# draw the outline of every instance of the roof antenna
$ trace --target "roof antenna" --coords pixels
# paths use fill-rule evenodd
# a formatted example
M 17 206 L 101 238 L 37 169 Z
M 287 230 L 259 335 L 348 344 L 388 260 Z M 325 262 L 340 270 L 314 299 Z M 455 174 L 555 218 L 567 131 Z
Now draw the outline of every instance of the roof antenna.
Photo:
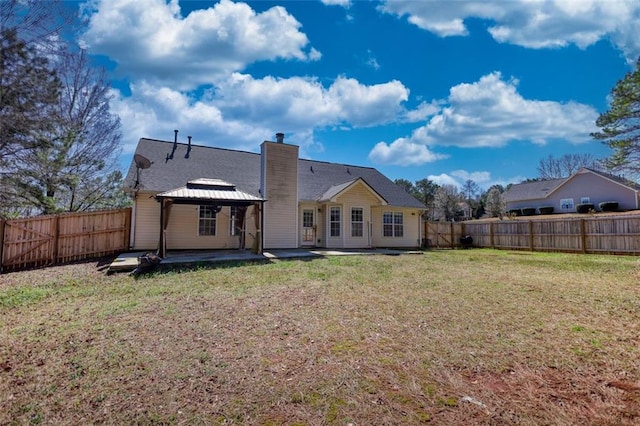
M 177 147 L 177 142 L 178 130 L 174 130 L 174 142 L 171 154 L 167 154 L 165 161 L 165 163 L 169 161 L 167 160 L 173 159 L 175 151 L 176 151 Z
M 187 151 L 184 157 L 188 159 L 190 154 L 191 148 L 192 150 L 191 143 L 192 136 L 188 136 L 188 146 Z

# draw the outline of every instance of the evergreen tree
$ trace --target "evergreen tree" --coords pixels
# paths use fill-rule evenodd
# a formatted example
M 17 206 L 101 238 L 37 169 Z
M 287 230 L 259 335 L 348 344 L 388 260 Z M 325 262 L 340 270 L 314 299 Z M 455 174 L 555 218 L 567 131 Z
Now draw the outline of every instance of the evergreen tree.
M 601 130 L 591 135 L 600 140 L 614 150 L 612 156 L 605 161 L 605 166 L 612 169 L 628 171 L 635 175 L 640 174 L 640 57 L 634 71 L 627 73 L 623 79 L 619 80 L 611 92 L 611 103 L 608 110 L 598 117 L 596 124 Z
M 36 50 L 19 39 L 16 28 L 0 30 L 0 214 L 7 214 L 20 211 L 21 206 L 12 204 L 11 193 L 15 190 L 6 179 L 15 170 L 18 159 L 39 148 L 46 148 L 50 142 L 40 136 L 53 128 L 53 111 L 60 94 L 60 82 L 55 73 L 50 70 L 48 60 L 37 54 Z

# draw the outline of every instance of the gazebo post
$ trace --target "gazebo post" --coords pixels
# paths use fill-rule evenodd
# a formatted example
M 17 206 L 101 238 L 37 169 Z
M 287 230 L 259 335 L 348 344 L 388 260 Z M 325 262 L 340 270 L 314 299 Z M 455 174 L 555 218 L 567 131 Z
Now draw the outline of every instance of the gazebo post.
M 160 201 L 160 229 L 159 244 L 157 254 L 159 257 L 164 258 L 166 254 L 164 223 L 165 200 L 163 197 Z

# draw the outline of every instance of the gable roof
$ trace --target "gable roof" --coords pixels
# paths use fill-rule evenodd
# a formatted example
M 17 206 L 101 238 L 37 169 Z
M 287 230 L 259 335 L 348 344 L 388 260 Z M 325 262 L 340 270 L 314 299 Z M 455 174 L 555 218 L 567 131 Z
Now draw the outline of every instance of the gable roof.
M 359 182 L 360 182 L 377 198 L 384 204 L 387 204 L 386 200 L 361 178 L 358 178 L 353 180 L 337 185 L 331 187 L 321 196 L 316 200 L 322 202 L 331 201 L 342 193 L 346 191 L 351 188 Z
M 237 190 L 260 199 L 260 185 L 261 156 L 257 153 L 197 145 L 192 145 L 187 159 L 187 144 L 178 143 L 172 160 L 165 160 L 173 149 L 174 142 L 142 138 L 138 143 L 135 153 L 143 156 L 152 162 L 149 168 L 140 170 L 137 189 L 157 193 L 165 192 L 184 187 L 186 183 L 200 178 L 219 179 L 234 184 Z M 298 159 L 298 196 L 301 201 L 318 201 L 333 187 L 361 178 L 367 185 L 391 206 L 425 208 L 420 202 L 377 170 L 373 168 L 318 161 Z M 125 188 L 131 190 L 136 188 L 136 164 L 132 160 L 124 184 Z
M 587 173 L 591 173 L 605 179 L 634 191 L 640 191 L 640 185 L 632 181 L 607 173 L 598 171 L 587 167 L 583 167 L 569 177 L 565 178 L 515 184 L 505 193 L 505 201 L 509 202 L 542 199 L 546 198 L 580 174 Z
M 521 183 L 512 185 L 505 193 L 505 201 L 509 202 L 525 200 L 544 199 L 552 192 L 562 185 L 569 178 L 562 178 L 560 179 L 556 179 L 541 181 Z

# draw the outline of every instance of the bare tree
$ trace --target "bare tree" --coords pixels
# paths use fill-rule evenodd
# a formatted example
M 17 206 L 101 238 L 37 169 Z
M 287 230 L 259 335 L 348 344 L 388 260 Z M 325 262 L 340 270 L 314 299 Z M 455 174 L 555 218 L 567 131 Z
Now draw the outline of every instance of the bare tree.
M 9 29 L 14 29 L 20 38 L 30 45 L 48 46 L 52 43 L 57 44 L 57 37 L 63 29 L 68 28 L 76 21 L 76 15 L 73 7 L 60 0 L 0 0 L 0 30 Z
M 506 204 L 503 193 L 496 187 L 492 187 L 488 192 L 486 198 L 486 209 L 491 217 L 502 217 L 506 209 Z
M 95 207 L 95 195 L 106 189 L 115 191 L 119 183 L 115 182 L 118 175 L 113 174 L 120 149 L 120 119 L 111 113 L 109 107 L 109 88 L 104 69 L 92 66 L 84 50 L 74 52 L 66 52 L 59 56 L 55 64 L 62 86 L 54 117 L 54 127 L 40 131 L 39 137 L 48 142 L 34 150 L 22 152 L 18 157 L 9 180 L 12 184 L 15 199 L 23 205 L 35 207 L 43 213 L 51 213 L 59 211 L 75 211 Z
M 540 160 L 537 170 L 538 170 L 539 178 L 545 180 L 562 178 L 571 176 L 578 170 L 583 167 L 600 168 L 599 161 L 592 154 L 565 154 L 558 158 L 553 157 L 553 155 L 549 155 L 547 158 Z
M 472 180 L 468 179 L 463 184 L 461 192 L 464 196 L 468 206 L 469 210 L 469 217 L 474 216 L 474 211 L 477 207 L 478 204 L 476 198 L 477 195 L 481 188 Z
M 426 178 L 417 181 L 414 187 L 414 197 L 421 201 L 425 206 L 427 210 L 426 214 L 429 219 L 434 219 L 434 201 L 436 192 L 439 187 L 436 183 Z
M 442 185 L 436 190 L 434 200 L 435 216 L 441 220 L 453 220 L 460 215 L 460 204 L 463 200 L 463 195 L 460 193 L 455 185 Z

